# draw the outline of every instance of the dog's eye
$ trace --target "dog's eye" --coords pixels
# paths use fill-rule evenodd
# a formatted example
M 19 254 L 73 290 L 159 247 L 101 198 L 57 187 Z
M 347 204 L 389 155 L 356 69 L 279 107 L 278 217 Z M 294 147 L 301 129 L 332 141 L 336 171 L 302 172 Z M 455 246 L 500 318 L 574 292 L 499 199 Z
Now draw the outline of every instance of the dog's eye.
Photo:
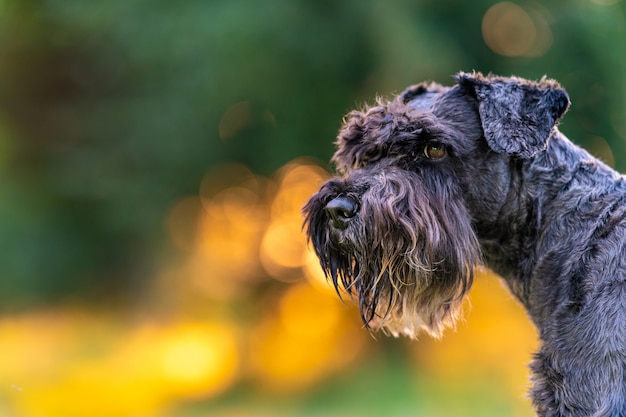
M 446 154 L 446 149 L 444 145 L 440 144 L 430 144 L 425 146 L 424 150 L 424 154 L 427 158 L 432 159 L 439 159 L 445 156 Z

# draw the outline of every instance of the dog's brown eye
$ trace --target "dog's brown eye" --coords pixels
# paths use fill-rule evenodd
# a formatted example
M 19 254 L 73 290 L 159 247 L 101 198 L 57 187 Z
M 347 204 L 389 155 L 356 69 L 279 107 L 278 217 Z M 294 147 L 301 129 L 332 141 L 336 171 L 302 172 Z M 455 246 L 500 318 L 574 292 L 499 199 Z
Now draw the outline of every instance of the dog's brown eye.
M 427 158 L 432 159 L 439 159 L 445 156 L 446 154 L 446 149 L 444 145 L 440 144 L 428 144 L 424 149 L 424 154 Z

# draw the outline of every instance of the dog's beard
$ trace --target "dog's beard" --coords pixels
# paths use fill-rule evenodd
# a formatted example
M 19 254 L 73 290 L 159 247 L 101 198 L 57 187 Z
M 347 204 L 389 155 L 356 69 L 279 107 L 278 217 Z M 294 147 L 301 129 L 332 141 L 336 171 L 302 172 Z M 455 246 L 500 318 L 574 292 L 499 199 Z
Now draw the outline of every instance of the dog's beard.
M 415 339 L 422 329 L 435 337 L 440 337 L 446 327 L 452 327 L 460 314 L 464 297 L 472 285 L 474 268 L 480 261 L 479 245 L 466 210 L 462 204 L 454 198 L 455 194 L 445 182 L 423 183 L 424 179 L 413 172 L 391 168 L 368 177 L 356 174 L 347 180 L 336 179 L 328 182 L 304 207 L 306 231 L 327 277 L 331 279 L 341 297 L 341 287 L 358 302 L 363 323 L 370 329 L 381 329 L 396 336 L 402 334 Z M 324 208 L 329 201 L 339 195 L 347 195 L 360 188 L 366 191 L 356 195 L 361 209 L 343 231 L 331 226 L 329 217 Z M 355 182 L 356 188 L 347 185 Z

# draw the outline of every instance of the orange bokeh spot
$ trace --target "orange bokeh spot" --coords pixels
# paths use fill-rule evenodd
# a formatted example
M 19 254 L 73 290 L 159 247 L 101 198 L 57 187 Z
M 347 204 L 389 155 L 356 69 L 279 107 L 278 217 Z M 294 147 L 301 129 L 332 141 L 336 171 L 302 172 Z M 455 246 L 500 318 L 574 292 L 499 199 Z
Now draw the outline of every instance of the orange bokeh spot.
M 279 220 L 273 222 L 266 231 L 261 246 L 261 260 L 267 272 L 275 278 L 281 279 L 289 276 L 289 269 L 302 267 L 306 246 L 306 240 L 301 230 L 301 222 L 285 220 Z
M 212 298 L 223 298 L 231 296 L 243 286 L 248 285 L 251 279 L 256 279 L 259 275 L 259 247 L 267 222 L 269 207 L 261 201 L 258 192 L 246 186 L 232 186 L 217 193 L 211 199 L 202 198 L 203 209 L 198 222 L 197 239 L 194 252 L 188 259 L 182 271 L 183 279 L 195 289 Z
M 346 308 L 332 295 L 319 291 L 307 284 L 291 285 L 279 302 L 278 318 L 268 317 L 255 329 L 251 339 L 251 370 L 255 378 L 259 380 L 265 389 L 287 392 L 304 389 L 353 362 L 363 350 L 366 333 L 350 317 L 355 312 Z
M 552 34 L 548 23 L 541 12 L 534 10 L 530 12 L 511 2 L 505 1 L 497 3 L 487 10 L 482 21 L 482 32 L 484 40 L 488 47 L 498 54 L 511 57 L 520 56 L 539 56 L 544 54 L 550 47 L 552 43 Z
M 235 334 L 230 328 L 221 324 L 191 323 L 187 323 L 167 329 L 156 335 L 152 349 L 152 360 L 160 372 L 164 387 L 175 397 L 204 398 L 211 397 L 223 391 L 232 384 L 237 374 L 239 365 L 239 357 Z
M 280 318 L 286 330 L 297 337 L 314 339 L 326 337 L 336 331 L 341 325 L 342 314 L 345 313 L 345 309 L 337 298 L 328 293 L 320 293 L 314 288 L 308 285 L 303 284 L 294 286 L 287 291 L 280 301 Z
M 310 284 L 317 289 L 322 291 L 331 292 L 336 295 L 335 289 L 326 277 L 320 265 L 319 259 L 312 248 L 309 246 L 305 254 L 303 266 L 304 275 L 309 283 Z
M 318 166 L 311 163 L 305 160 L 296 160 L 286 165 L 280 169 L 277 176 L 278 190 L 272 204 L 272 218 L 282 218 L 287 217 L 294 218 L 301 222 L 302 221 L 301 212 L 302 208 L 307 200 L 318 190 L 324 180 L 328 179 L 328 173 Z
M 261 246 L 261 260 L 268 273 L 275 278 L 283 280 L 290 280 L 294 268 L 301 268 L 306 261 L 307 252 L 306 239 L 302 229 L 303 221 L 301 210 L 308 199 L 328 176 L 326 172 L 318 166 L 304 160 L 299 160 L 288 164 L 281 169 L 277 176 L 278 188 L 271 205 L 271 222 L 265 233 Z
M 527 365 L 538 346 L 537 334 L 523 307 L 511 294 L 500 279 L 490 271 L 482 269 L 477 275 L 470 296 L 472 307 L 466 311 L 465 320 L 458 323 L 455 332 L 448 331 L 442 340 L 434 341 L 425 338 L 420 341 L 420 350 L 415 352 L 418 359 L 419 370 L 435 375 L 451 387 L 473 378 L 488 378 L 477 376 L 482 373 L 503 383 L 505 389 L 514 394 L 514 398 L 522 398 L 527 389 L 529 373 Z M 520 407 L 527 407 L 526 401 L 520 401 Z

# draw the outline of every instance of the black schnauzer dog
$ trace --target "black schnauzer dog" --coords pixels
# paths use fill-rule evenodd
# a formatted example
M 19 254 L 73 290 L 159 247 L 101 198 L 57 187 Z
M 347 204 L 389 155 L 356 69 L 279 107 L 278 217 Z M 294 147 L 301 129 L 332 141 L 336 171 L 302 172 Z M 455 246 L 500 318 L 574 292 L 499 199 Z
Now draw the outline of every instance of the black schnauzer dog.
M 383 100 L 347 115 L 339 134 L 333 159 L 339 175 L 325 183 L 304 207 L 306 231 L 328 278 L 357 300 L 365 327 L 415 337 L 421 329 L 437 337 L 457 319 L 461 305 L 472 284 L 475 267 L 485 264 L 504 278 L 511 291 L 525 307 L 539 332 L 541 347 L 532 360 L 532 399 L 539 416 L 626 416 L 626 179 L 570 141 L 555 127 L 570 105 L 568 94 L 554 80 L 528 81 L 523 79 L 460 73 L 452 87 L 423 83 L 409 88 L 389 102 Z

